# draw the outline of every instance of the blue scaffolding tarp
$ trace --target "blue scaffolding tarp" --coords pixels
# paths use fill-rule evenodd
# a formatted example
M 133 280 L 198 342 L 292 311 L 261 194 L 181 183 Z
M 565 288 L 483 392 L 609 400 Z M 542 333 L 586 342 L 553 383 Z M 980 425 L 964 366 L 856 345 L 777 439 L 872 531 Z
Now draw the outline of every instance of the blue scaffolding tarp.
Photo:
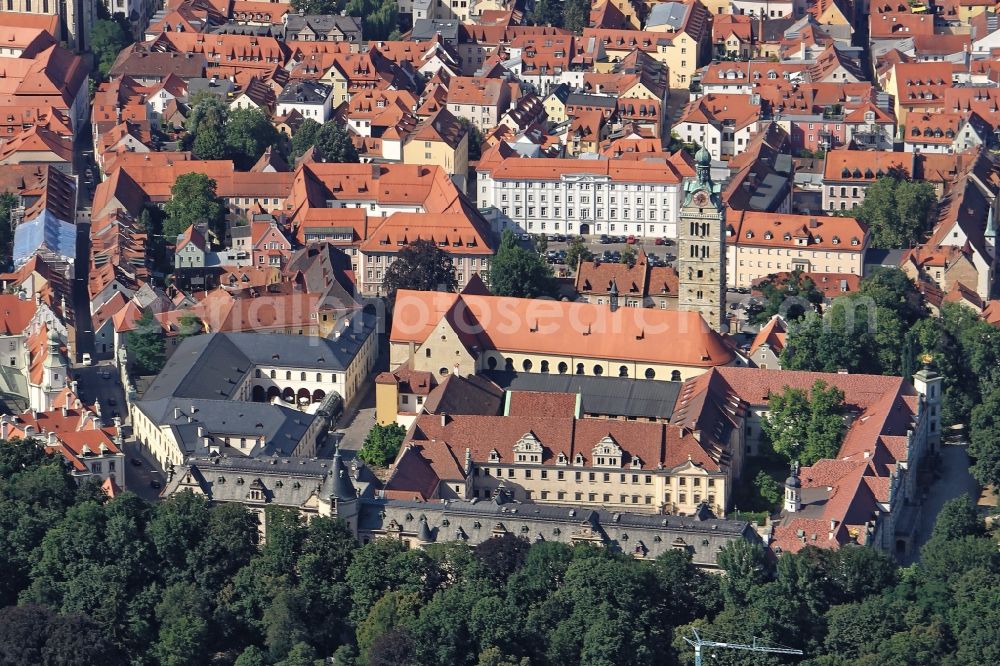
M 55 217 L 50 211 L 45 210 L 31 221 L 22 223 L 17 226 L 14 233 L 13 256 L 15 266 L 20 266 L 27 262 L 41 249 L 45 249 L 71 262 L 75 259 L 76 251 L 76 227 Z

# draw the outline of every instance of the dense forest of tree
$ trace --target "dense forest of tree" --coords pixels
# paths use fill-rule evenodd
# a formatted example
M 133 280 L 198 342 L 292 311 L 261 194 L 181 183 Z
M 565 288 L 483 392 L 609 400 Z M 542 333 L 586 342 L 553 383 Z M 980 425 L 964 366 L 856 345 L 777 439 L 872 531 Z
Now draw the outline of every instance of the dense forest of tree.
M 0 665 L 260 665 L 309 666 L 329 657 L 338 665 L 387 666 L 391 664 L 475 666 L 689 664 L 693 655 L 682 639 L 692 628 L 731 639 L 752 636 L 805 650 L 804 658 L 713 650 L 712 664 L 907 665 L 1000 663 L 1000 644 L 994 638 L 1000 615 L 1000 554 L 968 500 L 947 504 L 920 563 L 902 570 L 871 548 L 807 549 L 772 561 L 761 547 L 741 542 L 720 552 L 725 577 L 698 571 L 681 550 L 646 563 L 607 549 L 503 538 L 472 548 L 462 543 L 435 544 L 424 550 L 408 550 L 397 541 L 381 540 L 359 547 L 345 523 L 321 517 L 304 524 L 295 513 L 268 510 L 268 540 L 260 546 L 254 516 L 238 504 L 210 506 L 203 497 L 184 492 L 154 506 L 127 492 L 108 501 L 94 485 L 77 488 L 58 459 L 47 456 L 32 442 L 0 442 L 0 657 Z

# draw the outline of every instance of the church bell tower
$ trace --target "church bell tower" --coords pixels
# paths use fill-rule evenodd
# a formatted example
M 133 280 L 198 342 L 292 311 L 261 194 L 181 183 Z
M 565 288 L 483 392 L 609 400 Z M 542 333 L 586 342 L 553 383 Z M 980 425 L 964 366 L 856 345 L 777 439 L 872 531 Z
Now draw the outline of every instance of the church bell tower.
M 720 186 L 711 180 L 711 155 L 703 146 L 695 156 L 697 178 L 685 182 L 685 194 L 678 221 L 678 253 L 677 266 L 679 281 L 678 310 L 698 312 L 716 332 L 726 332 L 726 299 L 724 207 L 721 200 Z

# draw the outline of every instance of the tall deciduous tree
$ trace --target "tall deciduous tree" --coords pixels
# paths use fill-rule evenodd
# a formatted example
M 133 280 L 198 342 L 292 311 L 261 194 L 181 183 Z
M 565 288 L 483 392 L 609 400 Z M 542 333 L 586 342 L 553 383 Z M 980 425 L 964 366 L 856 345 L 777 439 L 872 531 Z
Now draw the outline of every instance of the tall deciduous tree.
M 492 262 L 489 274 L 490 289 L 495 295 L 528 298 L 555 295 L 555 284 L 551 271 L 547 265 L 542 262 L 538 254 L 519 246 L 513 233 L 509 230 L 504 230 L 500 246 Z
M 358 454 L 359 458 L 369 464 L 380 467 L 384 467 L 388 465 L 395 459 L 406 433 L 402 427 L 395 423 L 383 425 L 376 423 L 368 433 Z
M 857 217 L 869 226 L 871 235 L 870 246 L 877 248 L 902 248 L 909 247 L 921 241 L 925 232 L 929 230 L 936 203 L 936 196 L 931 183 L 904 180 L 886 176 L 867 188 L 864 202 L 856 211 Z
M 786 387 L 782 394 L 770 396 L 769 412 L 763 420 L 763 428 L 775 451 L 790 460 L 796 460 L 807 466 L 823 458 L 831 458 L 836 456 L 846 430 L 843 414 L 844 406 L 844 393 L 835 387 L 829 387 L 821 380 L 816 380 L 808 395 L 801 389 Z
M 90 32 L 90 46 L 96 60 L 101 77 L 106 78 L 120 52 L 130 44 L 131 40 L 120 24 L 113 20 L 96 20 Z
M 399 251 L 395 260 L 384 273 L 383 292 L 391 298 L 400 289 L 407 289 L 423 291 L 454 291 L 458 285 L 455 268 L 449 255 L 432 241 L 420 239 L 403 248 Z
M 227 155 L 234 161 L 237 168 L 242 170 L 249 169 L 261 156 L 267 148 L 277 143 L 278 139 L 277 132 L 266 116 L 258 109 L 237 109 L 230 112 L 225 128 L 225 139 Z
M 593 258 L 593 254 L 588 248 L 582 236 L 576 236 L 568 243 L 566 258 L 566 265 L 576 271 L 581 261 L 589 261 Z
M 350 134 L 346 128 L 335 121 L 329 121 L 322 126 L 317 133 L 314 142 L 316 156 L 325 162 L 338 163 L 359 163 L 359 157 L 356 149 L 351 141 Z
M 969 454 L 974 460 L 971 471 L 976 480 L 985 485 L 1000 486 L 1000 387 L 985 396 L 983 401 L 972 410 Z
M 157 374 L 162 368 L 165 361 L 165 347 L 162 328 L 154 318 L 152 312 L 146 308 L 137 321 L 133 330 L 127 333 L 126 340 L 126 346 L 134 368 L 140 375 L 148 375 Z
M 823 295 L 817 288 L 813 280 L 799 270 L 795 270 L 780 280 L 772 277 L 763 282 L 759 287 L 763 297 L 763 307 L 754 317 L 756 323 L 764 324 L 775 314 L 781 314 L 786 321 L 801 318 L 806 312 L 816 309 L 823 302 Z
M 291 139 L 291 156 L 293 160 L 297 159 L 305 153 L 309 148 L 313 147 L 322 125 L 312 119 L 306 119 L 299 127 Z
M 179 176 L 171 188 L 171 197 L 165 206 L 166 219 L 163 226 L 164 232 L 168 239 L 174 239 L 194 224 L 205 223 L 219 237 L 223 236 L 225 208 L 216 193 L 216 181 L 201 173 L 186 173 Z
M 343 11 L 345 4 L 344 0 L 292 0 L 291 4 L 293 9 L 297 12 L 309 15 L 328 15 L 339 14 Z

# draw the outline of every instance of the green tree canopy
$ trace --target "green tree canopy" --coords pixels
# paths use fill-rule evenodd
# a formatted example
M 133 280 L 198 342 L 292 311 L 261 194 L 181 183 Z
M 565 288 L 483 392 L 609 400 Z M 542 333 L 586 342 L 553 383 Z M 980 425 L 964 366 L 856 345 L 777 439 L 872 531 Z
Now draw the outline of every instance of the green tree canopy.
M 762 425 L 774 451 L 791 461 L 798 461 L 807 467 L 821 458 L 835 458 L 847 428 L 844 419 L 844 393 L 836 387 L 829 387 L 821 380 L 817 380 L 808 394 L 802 390 L 786 386 L 783 393 L 770 396 L 768 413 L 762 421 Z
M 132 361 L 134 369 L 141 375 L 150 375 L 159 373 L 165 361 L 165 346 L 163 329 L 154 318 L 151 310 L 145 309 L 140 317 L 136 322 L 133 330 L 126 334 L 126 345 L 129 357 Z
M 454 291 L 458 285 L 455 268 L 449 255 L 432 241 L 420 239 L 410 244 L 399 251 L 395 260 L 386 270 L 383 285 L 384 294 L 392 298 L 399 289 L 406 289 L 424 291 Z
M 512 296 L 522 298 L 535 298 L 541 296 L 554 296 L 556 287 L 550 268 L 542 261 L 537 253 L 520 247 L 512 231 L 505 230 L 502 236 L 500 246 L 492 262 L 489 274 L 490 291 L 499 296 Z
M 759 286 L 763 299 L 763 308 L 754 316 L 754 321 L 759 324 L 767 323 L 774 314 L 780 314 L 787 321 L 801 318 L 805 313 L 818 307 L 823 302 L 823 294 L 817 288 L 813 280 L 798 269 L 779 279 L 772 275 Z
M 329 15 L 340 14 L 343 10 L 345 6 L 344 0 L 292 0 L 291 4 L 293 9 L 297 12 L 309 15 Z
M 969 454 L 974 460 L 971 470 L 973 475 L 980 484 L 1000 487 L 1000 387 L 987 394 L 982 402 L 974 407 L 971 414 L 971 430 Z
M 407 431 L 394 422 L 384 426 L 376 423 L 369 432 L 358 454 L 359 458 L 369 464 L 379 467 L 385 467 L 394 461 Z
M 879 179 L 866 190 L 864 203 L 855 211 L 857 217 L 869 226 L 871 236 L 870 246 L 874 248 L 907 248 L 919 243 L 932 224 L 937 198 L 932 185 L 924 181 L 916 182 L 887 176 Z
M 117 21 L 101 19 L 94 22 L 90 32 L 90 46 L 95 58 L 101 78 L 106 78 L 120 52 L 126 48 L 132 41 L 130 37 Z
M 312 119 L 305 119 L 291 139 L 291 157 L 293 161 L 299 158 L 310 148 L 314 146 L 318 135 L 322 125 Z
M 180 175 L 171 187 L 171 197 L 165 206 L 166 219 L 163 226 L 164 234 L 169 240 L 173 240 L 194 224 L 205 223 L 220 239 L 224 234 L 225 207 L 216 194 L 216 181 L 201 173 L 192 172 Z
M 269 120 L 259 109 L 237 109 L 230 112 L 225 125 L 225 137 L 226 151 L 229 157 L 234 160 L 237 169 L 244 170 L 251 168 L 261 156 L 268 147 L 275 145 L 278 141 L 278 134 Z
M 315 156 L 325 162 L 338 163 L 359 163 L 359 157 L 356 149 L 351 141 L 350 134 L 346 128 L 335 121 L 330 121 L 321 126 L 316 135 L 314 140 Z
M 202 95 L 193 107 L 187 120 L 188 138 L 193 155 L 196 159 L 205 160 L 222 160 L 228 157 L 226 126 L 228 115 L 228 108 L 215 95 Z
M 582 236 L 574 236 L 567 246 L 566 265 L 576 271 L 581 261 L 589 261 L 593 258 L 593 254 L 588 248 Z

